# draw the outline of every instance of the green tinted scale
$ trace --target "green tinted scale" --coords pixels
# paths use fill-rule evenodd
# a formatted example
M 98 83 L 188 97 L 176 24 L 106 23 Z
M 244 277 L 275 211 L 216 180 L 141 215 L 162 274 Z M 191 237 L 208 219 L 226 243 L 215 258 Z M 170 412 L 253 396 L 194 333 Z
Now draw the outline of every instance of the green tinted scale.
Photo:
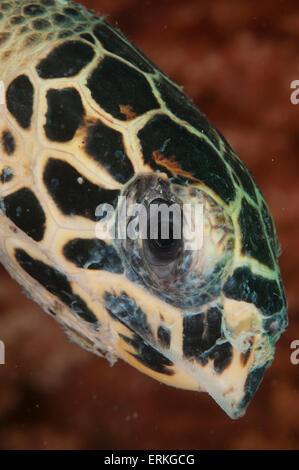
M 249 172 L 221 134 L 178 87 L 118 31 L 93 12 L 71 1 L 56 0 L 20 1 L 0 1 L 0 76 L 5 89 L 4 105 L 0 105 L 0 260 L 10 273 L 43 308 L 63 325 L 70 338 L 88 350 L 105 357 L 112 363 L 119 357 L 159 381 L 179 388 L 208 392 L 232 419 L 242 416 L 273 358 L 275 343 L 287 325 L 286 304 L 277 261 L 278 245 L 275 228 L 266 203 Z M 149 238 L 110 238 L 104 228 L 104 221 L 96 211 L 98 204 L 109 203 L 112 208 L 111 228 L 115 226 L 120 216 L 119 196 L 124 196 L 127 210 L 137 203 L 149 210 L 155 202 L 178 205 L 185 228 L 184 204 L 203 205 L 202 246 L 194 251 L 188 248 L 186 234 L 178 241 L 172 237 L 166 242 Z M 124 223 L 127 229 L 131 220 L 127 216 Z

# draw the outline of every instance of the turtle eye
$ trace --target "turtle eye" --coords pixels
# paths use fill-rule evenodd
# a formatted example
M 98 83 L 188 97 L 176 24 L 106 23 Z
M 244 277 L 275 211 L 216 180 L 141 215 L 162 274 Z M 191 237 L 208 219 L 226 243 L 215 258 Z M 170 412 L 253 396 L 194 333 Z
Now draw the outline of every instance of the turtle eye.
M 143 242 L 143 251 L 148 263 L 153 266 L 168 265 L 178 259 L 183 247 L 182 236 L 182 215 L 180 207 L 178 204 L 174 204 L 162 199 L 157 199 L 152 201 L 148 209 L 147 227 L 146 236 Z
M 124 189 L 115 220 L 117 228 L 122 220 L 125 234 L 116 239 L 116 245 L 125 264 L 127 278 L 154 293 L 162 300 L 176 307 L 189 311 L 198 311 L 202 304 L 216 298 L 225 279 L 230 275 L 234 259 L 235 247 L 235 231 L 231 217 L 223 206 L 199 188 L 172 183 L 156 174 L 144 174 L 137 177 Z M 196 212 L 195 208 L 197 204 L 200 210 Z

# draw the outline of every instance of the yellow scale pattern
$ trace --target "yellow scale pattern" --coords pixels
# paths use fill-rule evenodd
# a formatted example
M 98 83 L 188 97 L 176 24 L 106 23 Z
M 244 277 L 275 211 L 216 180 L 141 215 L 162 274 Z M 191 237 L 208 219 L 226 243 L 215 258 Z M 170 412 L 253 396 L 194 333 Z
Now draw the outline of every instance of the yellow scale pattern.
M 170 172 L 176 178 L 189 178 L 197 196 L 190 195 L 190 187 L 183 190 L 186 201 L 203 194 L 207 217 L 205 223 L 207 250 L 211 255 L 204 266 L 211 273 L 217 259 L 225 260 L 219 281 L 223 286 L 226 279 L 237 269 L 247 266 L 253 275 L 272 281 L 279 280 L 279 269 L 276 261 L 277 247 L 275 232 L 273 238 L 276 248 L 272 250 L 269 240 L 265 240 L 273 262 L 272 267 L 244 253 L 239 217 L 244 198 L 260 213 L 263 199 L 259 191 L 255 190 L 256 201 L 234 183 L 236 193 L 232 201 L 226 201 L 207 183 L 184 168 L 174 155 L 166 157 L 158 147 L 152 154 L 152 159 L 146 159 L 139 135 L 151 120 L 160 115 L 167 116 L 178 126 L 210 148 L 220 160 L 232 183 L 233 173 L 230 163 L 222 158 L 226 151 L 239 165 L 238 158 L 213 127 L 209 133 L 201 131 L 170 110 L 157 84 L 161 80 L 178 93 L 182 91 L 159 71 L 116 30 L 107 26 L 108 30 L 122 45 L 124 52 L 122 56 L 104 47 L 94 33 L 94 27 L 103 23 L 92 11 L 70 1 L 57 0 L 34 1 L 20 0 L 16 1 L 0 1 L 0 75 L 6 94 L 5 104 L 0 106 L 0 173 L 2 180 L 0 187 L 0 259 L 8 271 L 47 312 L 56 314 L 55 319 L 64 326 L 71 339 L 95 354 L 104 355 L 112 364 L 120 357 L 141 371 L 166 384 L 186 389 L 208 391 L 230 417 L 235 418 L 243 415 L 253 392 L 248 384 L 248 378 L 251 372 L 263 370 L 271 362 L 274 352 L 274 344 L 286 324 L 285 313 L 286 307 L 283 301 L 271 328 L 276 330 L 275 341 L 265 333 L 264 321 L 268 318 L 254 303 L 220 294 L 216 299 L 211 295 L 200 309 L 206 329 L 208 311 L 221 305 L 223 338 L 218 343 L 229 341 L 232 352 L 229 363 L 219 371 L 215 371 L 217 356 L 204 362 L 184 355 L 184 319 L 189 311 L 166 300 L 155 291 L 127 276 L 125 272 L 110 272 L 104 269 L 83 269 L 64 257 L 63 248 L 73 239 L 90 240 L 101 231 L 101 223 L 81 214 L 71 214 L 59 209 L 45 182 L 45 172 L 50 160 L 67 164 L 78 172 L 75 191 L 79 193 L 94 185 L 108 191 L 126 191 L 128 181 L 121 182 L 116 171 L 109 171 L 109 167 L 86 151 L 90 130 L 100 122 L 121 135 L 124 157 L 130 161 L 135 175 L 149 176 L 153 174 L 168 182 Z M 103 74 L 104 66 L 113 67 L 116 62 L 129 69 L 138 86 L 150 91 L 147 101 L 139 101 L 138 106 L 124 100 L 116 110 L 110 111 L 108 101 L 101 96 L 103 107 L 96 98 L 98 90 L 90 78 L 94 72 Z M 16 249 L 24 259 L 24 252 L 32 259 L 52 268 L 68 283 L 69 294 L 83 302 L 87 310 L 96 317 L 96 321 L 87 321 L 61 297 L 46 289 L 22 268 L 16 258 Z M 38 240 L 21 229 L 16 215 L 9 217 L 10 207 L 16 208 L 8 197 L 27 187 L 34 193 L 45 217 L 44 232 Z M 49 90 L 62 93 L 70 89 L 82 101 L 82 118 L 74 130 L 74 136 L 66 141 L 58 137 L 72 130 L 62 115 L 58 128 L 53 127 L 50 105 L 60 112 L 54 99 L 50 102 Z M 137 330 L 137 337 L 144 342 L 137 346 L 134 328 L 107 310 L 106 293 L 116 296 L 127 296 L 144 315 L 151 335 Z M 59 55 L 48 65 L 54 76 L 44 78 L 41 64 L 59 46 L 74 41 L 82 43 L 81 66 L 77 73 L 68 66 L 68 58 L 62 64 L 66 69 L 64 76 L 54 77 L 58 69 Z M 28 97 L 18 91 L 18 82 L 12 83 L 20 76 L 28 78 L 33 90 L 33 99 L 29 126 L 25 121 L 27 111 L 19 113 L 17 100 L 28 104 Z M 159 341 L 159 329 L 162 325 L 170 332 L 170 343 L 166 346 Z M 153 364 L 155 353 L 161 362 L 155 371 Z M 91 49 L 93 54 L 92 60 L 82 63 Z M 109 247 L 113 242 L 104 236 L 103 240 Z M 56 133 L 56 139 L 49 138 L 49 132 Z M 255 379 L 259 382 L 261 378 L 256 372 Z M 14 99 L 14 93 L 19 93 L 18 100 Z M 125 56 L 131 50 L 132 56 Z M 246 394 L 251 396 L 244 401 Z

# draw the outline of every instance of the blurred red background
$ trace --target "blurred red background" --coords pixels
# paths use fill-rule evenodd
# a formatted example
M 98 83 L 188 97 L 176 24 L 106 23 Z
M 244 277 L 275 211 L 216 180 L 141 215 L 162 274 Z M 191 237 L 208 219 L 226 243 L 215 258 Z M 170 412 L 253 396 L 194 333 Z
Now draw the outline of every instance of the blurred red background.
M 0 365 L 0 449 L 9 449 L 278 449 L 299 449 L 299 367 L 290 363 L 290 343 L 299 337 L 299 288 L 298 261 L 299 217 L 298 157 L 299 139 L 299 106 L 290 102 L 290 82 L 299 78 L 299 10 L 297 1 L 247 0 L 130 0 L 85 0 L 85 5 L 107 15 L 107 20 L 118 27 L 147 55 L 177 83 L 184 86 L 185 91 L 226 137 L 251 171 L 265 196 L 275 219 L 282 250 L 280 263 L 288 300 L 290 326 L 277 345 L 276 356 L 246 414 L 241 420 L 231 421 L 208 395 L 178 390 L 159 384 L 120 361 L 111 369 L 108 363 L 84 351 L 68 341 L 60 326 L 26 297 L 2 267 L 0 273 L 0 339 L 6 344 L 6 365 Z

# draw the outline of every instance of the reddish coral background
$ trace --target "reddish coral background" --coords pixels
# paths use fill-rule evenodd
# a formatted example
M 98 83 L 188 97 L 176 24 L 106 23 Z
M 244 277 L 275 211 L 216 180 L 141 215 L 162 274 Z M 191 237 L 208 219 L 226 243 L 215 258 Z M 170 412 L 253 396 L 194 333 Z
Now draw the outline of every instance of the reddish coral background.
M 232 422 L 208 395 L 173 389 L 159 384 L 120 361 L 114 367 L 68 342 L 60 326 L 23 295 L 20 287 L 1 268 L 0 299 L 0 337 L 6 344 L 6 365 L 0 365 L 0 449 L 7 449 L 275 449 L 299 449 L 299 367 L 290 363 L 290 342 L 299 338 L 298 255 L 299 222 L 298 153 L 299 142 L 298 127 L 299 106 L 290 102 L 290 82 L 299 78 L 298 44 L 299 14 L 297 1 L 245 0 L 106 0 L 86 1 L 86 5 L 108 15 L 108 21 L 115 24 L 173 79 L 185 88 L 187 93 L 228 139 L 247 165 L 265 195 L 275 219 L 282 248 L 280 263 L 289 305 L 290 326 L 279 342 L 275 359 L 244 418 Z

